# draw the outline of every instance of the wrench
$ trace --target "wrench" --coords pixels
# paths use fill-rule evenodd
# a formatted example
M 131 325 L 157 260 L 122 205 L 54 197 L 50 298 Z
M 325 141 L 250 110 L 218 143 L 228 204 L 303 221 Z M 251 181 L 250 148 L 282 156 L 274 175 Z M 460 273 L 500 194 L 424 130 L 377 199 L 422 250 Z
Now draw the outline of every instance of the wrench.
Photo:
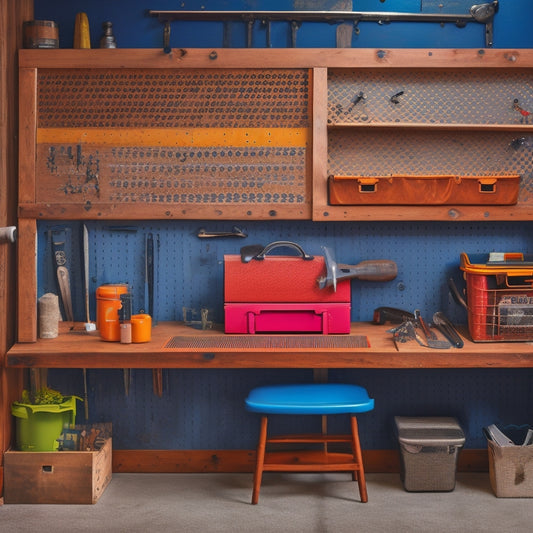
M 234 226 L 231 232 L 224 232 L 222 231 L 218 232 L 214 231 L 209 233 L 205 228 L 199 228 L 197 235 L 198 238 L 205 238 L 228 237 L 237 237 L 244 238 L 248 236 L 241 229 L 236 226 Z

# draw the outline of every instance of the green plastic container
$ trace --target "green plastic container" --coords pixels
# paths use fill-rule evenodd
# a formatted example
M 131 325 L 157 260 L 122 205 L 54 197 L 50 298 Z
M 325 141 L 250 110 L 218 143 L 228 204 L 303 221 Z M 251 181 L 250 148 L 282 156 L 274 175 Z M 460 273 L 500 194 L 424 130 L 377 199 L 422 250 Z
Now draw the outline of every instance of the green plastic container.
M 65 426 L 69 427 L 75 423 L 76 409 L 76 400 L 81 399 L 75 396 L 67 396 L 61 404 L 32 405 L 14 401 L 11 406 L 12 415 L 16 417 L 16 441 L 17 449 L 21 451 L 56 451 L 59 445 L 58 440 Z

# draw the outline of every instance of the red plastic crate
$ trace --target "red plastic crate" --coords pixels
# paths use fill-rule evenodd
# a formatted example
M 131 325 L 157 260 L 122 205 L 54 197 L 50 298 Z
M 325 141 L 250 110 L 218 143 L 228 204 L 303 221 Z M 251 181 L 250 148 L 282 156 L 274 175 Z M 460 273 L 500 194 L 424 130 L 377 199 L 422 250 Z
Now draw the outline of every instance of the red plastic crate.
M 533 266 L 472 264 L 464 252 L 461 256 L 461 268 L 465 273 L 467 297 L 469 330 L 473 341 L 480 342 L 509 341 L 528 341 L 533 340 Z

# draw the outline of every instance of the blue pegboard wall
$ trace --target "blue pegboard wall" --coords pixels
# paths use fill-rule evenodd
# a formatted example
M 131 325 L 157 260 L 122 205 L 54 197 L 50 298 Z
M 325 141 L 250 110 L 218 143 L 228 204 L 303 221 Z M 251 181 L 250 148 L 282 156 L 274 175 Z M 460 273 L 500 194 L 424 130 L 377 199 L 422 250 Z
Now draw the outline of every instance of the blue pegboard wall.
M 118 449 L 253 449 L 256 445 L 259 427 L 258 415 L 245 411 L 244 400 L 250 389 L 256 386 L 277 383 L 312 382 L 312 370 L 290 369 L 242 370 L 163 369 L 163 397 L 157 397 L 152 390 L 152 371 L 145 369 L 133 369 L 129 394 L 125 394 L 122 370 L 88 369 L 90 422 L 113 421 L 114 447 Z M 396 445 L 393 416 L 456 416 L 466 434 L 465 448 L 484 448 L 486 444 L 481 428 L 493 423 L 503 426 L 533 424 L 530 407 L 533 400 L 532 382 L 533 370 L 529 369 L 409 369 L 397 370 L 344 369 L 329 371 L 329 381 L 356 383 L 364 386 L 375 400 L 375 409 L 358 417 L 363 448 L 369 449 L 393 449 Z M 272 428 L 275 433 L 321 431 L 320 417 L 281 417 L 272 418 Z M 82 371 L 77 369 L 63 370 L 49 370 L 49 384 L 69 394 L 79 394 L 82 389 Z M 348 426 L 346 417 L 329 417 L 328 427 L 331 432 L 345 432 Z M 77 422 L 83 423 L 83 405 L 78 403 Z
M 249 237 L 242 238 L 199 239 L 196 234 L 202 226 L 213 232 L 231 230 L 233 222 L 203 222 L 199 221 L 153 222 L 133 226 L 117 223 L 87 221 L 90 257 L 90 298 L 91 320 L 96 318 L 95 290 L 98 286 L 107 283 L 129 283 L 134 296 L 134 313 L 146 309 L 146 237 L 152 234 L 154 241 L 154 314 L 156 320 L 183 320 L 183 308 L 198 310 L 207 307 L 214 322 L 223 322 L 223 255 L 238 254 L 241 246 L 251 244 L 265 244 L 277 240 L 290 240 L 298 243 L 310 254 L 323 255 L 322 246 L 327 245 L 334 251 L 337 262 L 351 264 L 370 259 L 391 259 L 398 264 L 398 278 L 388 282 L 352 281 L 352 321 L 370 321 L 375 307 L 386 305 L 412 310 L 417 308 L 428 317 L 440 309 L 457 322 L 466 323 L 466 313 L 450 298 L 446 280 L 452 276 L 460 286 L 463 279 L 458 267 L 460 253 L 487 254 L 492 251 L 533 253 L 533 237 L 530 223 L 473 223 L 410 222 L 334 223 L 290 222 L 235 222 Z M 39 296 L 47 292 L 57 292 L 55 268 L 48 238 L 51 229 L 64 229 L 68 239 L 66 248 L 71 260 L 71 280 L 75 320 L 85 321 L 83 298 L 84 291 L 81 240 L 81 223 L 41 222 L 39 229 Z
M 383 283 L 352 280 L 352 321 L 370 321 L 375 307 L 386 305 L 413 310 L 418 307 L 426 317 L 440 309 L 457 322 L 465 323 L 465 312 L 449 296 L 446 280 L 453 275 L 460 284 L 459 255 L 462 250 L 475 255 L 495 250 L 533 252 L 531 223 L 447 223 L 435 222 L 376 223 L 248 222 L 189 221 L 144 223 L 131 227 L 123 223 L 86 221 L 90 239 L 91 317 L 95 321 L 95 290 L 101 283 L 128 282 L 133 286 L 135 311 L 145 308 L 145 235 L 152 234 L 156 242 L 156 319 L 161 320 L 182 320 L 182 308 L 197 309 L 210 308 L 217 323 L 223 321 L 223 255 L 238 253 L 241 246 L 255 243 L 266 244 L 275 240 L 293 240 L 311 254 L 322 254 L 321 245 L 329 245 L 335 252 L 337 261 L 352 264 L 368 259 L 391 259 L 397 262 L 399 272 L 397 280 Z M 115 448 L 194 449 L 254 448 L 258 428 L 256 416 L 245 412 L 243 401 L 249 389 L 260 384 L 312 380 L 312 370 L 163 370 L 164 393 L 161 399 L 152 393 L 152 376 L 149 370 L 133 370 L 130 393 L 125 396 L 122 370 L 89 370 L 88 374 L 91 421 L 112 421 L 115 426 Z M 480 427 L 494 422 L 521 424 L 531 422 L 528 406 L 532 401 L 531 370 L 357 370 L 330 370 L 330 380 L 362 383 L 376 399 L 376 410 L 360 418 L 364 447 L 389 450 L 393 444 L 392 421 L 393 415 L 456 415 L 467 432 L 467 447 L 485 447 Z M 67 234 L 73 237 L 67 247 L 72 257 L 72 280 L 76 320 L 84 321 L 81 253 L 81 224 L 68 224 Z M 55 222 L 40 222 L 39 229 L 39 295 L 55 288 L 55 272 L 48 239 L 49 230 L 61 228 L 62 224 Z M 52 370 L 49 384 L 69 394 L 83 395 L 82 373 L 78 370 Z M 202 227 L 214 231 L 229 231 L 235 223 L 247 234 L 247 238 L 198 239 L 197 232 Z M 311 418 L 300 421 L 303 431 L 319 428 L 319 422 Z M 279 420 L 280 429 L 295 423 Z M 459 352 L 450 351 L 450 357 L 460 356 Z M 330 421 L 332 429 L 341 422 Z M 80 407 L 77 419 L 84 415 Z

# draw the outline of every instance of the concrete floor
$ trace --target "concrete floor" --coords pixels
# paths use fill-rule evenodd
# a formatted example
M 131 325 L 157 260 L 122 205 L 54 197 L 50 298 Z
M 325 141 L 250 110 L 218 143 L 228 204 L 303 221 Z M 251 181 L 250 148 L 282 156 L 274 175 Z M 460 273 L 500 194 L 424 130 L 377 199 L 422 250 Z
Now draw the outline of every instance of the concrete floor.
M 348 474 L 289 474 L 265 473 L 259 503 L 255 506 L 250 505 L 252 474 L 116 474 L 96 505 L 23 505 L 7 504 L 0 507 L 0 531 L 8 533 L 52 531 L 56 533 L 98 531 L 127 533 L 142 532 L 251 532 L 318 533 L 330 532 L 453 533 L 510 533 L 531 531 L 533 520 L 533 500 L 496 498 L 492 491 L 487 473 L 458 473 L 455 491 L 416 493 L 404 491 L 398 474 L 367 474 L 369 501 L 365 504 L 360 503 L 357 487 Z

